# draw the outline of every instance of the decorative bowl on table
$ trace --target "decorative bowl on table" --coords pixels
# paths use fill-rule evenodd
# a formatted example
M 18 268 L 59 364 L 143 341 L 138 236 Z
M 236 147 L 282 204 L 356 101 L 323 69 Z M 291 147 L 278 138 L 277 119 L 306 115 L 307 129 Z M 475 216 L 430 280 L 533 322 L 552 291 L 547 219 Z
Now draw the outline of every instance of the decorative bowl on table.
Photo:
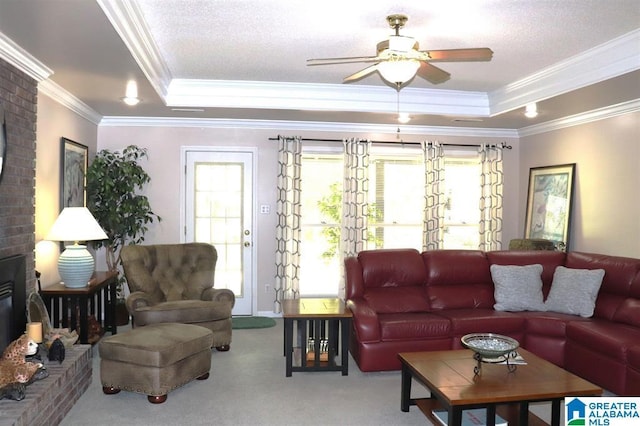
M 500 363 L 506 363 L 510 372 L 515 370 L 515 365 L 509 363 L 509 359 L 517 356 L 516 350 L 519 346 L 519 342 L 516 340 L 507 336 L 491 333 L 474 333 L 465 335 L 461 339 L 461 344 L 474 352 L 474 357 L 478 362 L 477 366 L 473 369 L 477 375 L 480 370 L 481 362 Z

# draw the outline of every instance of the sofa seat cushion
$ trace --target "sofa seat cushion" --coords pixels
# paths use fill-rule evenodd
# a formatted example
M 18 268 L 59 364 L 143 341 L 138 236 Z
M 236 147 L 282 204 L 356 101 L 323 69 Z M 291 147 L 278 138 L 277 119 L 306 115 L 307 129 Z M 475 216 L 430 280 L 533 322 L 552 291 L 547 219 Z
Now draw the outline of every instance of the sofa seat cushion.
M 637 345 L 640 340 L 640 329 L 619 323 L 615 323 L 604 320 L 594 320 L 590 321 L 578 321 L 567 323 L 567 336 L 568 340 L 594 351 L 603 354 L 608 358 L 612 358 L 624 363 L 627 361 L 629 349 Z
M 437 339 L 450 336 L 451 330 L 451 324 L 449 320 L 438 315 L 427 313 L 398 313 L 396 314 L 380 314 L 379 317 L 381 333 L 381 340 L 386 341 L 408 340 L 431 339 Z
M 511 334 L 515 332 L 520 333 L 524 331 L 525 323 L 525 319 L 518 313 L 502 312 L 491 309 L 456 309 L 452 310 L 437 311 L 437 315 L 447 318 L 451 321 L 453 336 L 460 336 L 470 333 L 484 333 Z
M 566 338 L 566 332 L 567 324 L 574 321 L 590 321 L 590 319 L 572 315 L 552 312 L 523 312 L 519 315 L 526 319 L 526 324 L 525 329 L 527 334 L 543 335 L 551 337 Z
M 423 312 L 430 311 L 429 306 L 423 286 L 407 286 L 400 288 L 370 288 L 364 293 L 364 298 L 372 308 L 379 314 L 392 313 L 402 313 Z
M 231 304 L 220 302 L 193 300 L 181 300 L 179 301 L 164 302 L 152 306 L 139 308 L 135 311 L 134 316 L 135 324 L 140 326 L 148 324 L 163 323 L 197 323 L 215 321 L 231 318 Z

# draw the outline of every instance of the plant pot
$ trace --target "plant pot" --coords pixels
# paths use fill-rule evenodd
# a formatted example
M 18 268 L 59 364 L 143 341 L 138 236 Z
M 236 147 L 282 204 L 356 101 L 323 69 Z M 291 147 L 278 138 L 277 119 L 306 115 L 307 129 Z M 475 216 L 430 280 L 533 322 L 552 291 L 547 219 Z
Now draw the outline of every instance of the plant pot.
M 116 325 L 119 326 L 123 326 L 128 324 L 130 319 L 128 311 L 124 302 L 118 301 L 116 304 Z

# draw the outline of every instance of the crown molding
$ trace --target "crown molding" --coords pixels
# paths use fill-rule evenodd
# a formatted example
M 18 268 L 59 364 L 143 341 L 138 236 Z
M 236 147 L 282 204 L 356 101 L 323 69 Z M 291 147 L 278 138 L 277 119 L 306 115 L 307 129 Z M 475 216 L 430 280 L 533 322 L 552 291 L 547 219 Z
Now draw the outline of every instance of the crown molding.
M 621 75 L 635 70 L 640 69 L 640 56 L 637 49 L 640 44 L 640 28 L 581 53 L 515 82 L 507 85 L 488 94 L 492 116 L 504 113 L 521 107 L 532 102 L 537 102 Z
M 22 48 L 0 31 L 0 57 L 21 71 L 25 73 L 38 82 L 45 80 L 54 73 L 53 71 Z
M 640 112 L 640 99 L 636 99 L 630 101 L 582 113 L 543 123 L 522 128 L 518 130 L 518 136 L 521 137 L 534 135 L 585 124 L 630 113 Z
M 125 44 L 152 86 L 160 96 L 164 99 L 172 79 L 171 73 L 156 45 L 137 3 L 126 0 L 97 0 L 99 5 Z
M 45 95 L 94 124 L 99 125 L 103 116 L 94 110 L 60 86 L 51 80 L 44 80 L 38 86 L 38 91 Z
M 402 134 L 450 136 L 518 138 L 517 130 L 512 129 L 480 128 L 465 128 L 442 126 L 428 126 L 394 125 L 367 123 L 308 122 L 304 121 L 270 120 L 202 119 L 187 118 L 111 117 L 104 117 L 100 123 L 100 127 L 183 127 L 229 129 L 269 130 L 286 131 L 312 131 L 354 133 L 375 133 L 396 134 L 399 127 Z
M 165 103 L 171 107 L 206 107 L 286 109 L 324 111 L 353 111 L 387 113 L 396 112 L 399 104 L 402 111 L 412 114 L 450 114 L 458 116 L 489 116 L 489 107 L 487 94 L 480 92 L 408 88 L 402 89 L 399 94 L 394 89 L 384 86 L 351 86 L 332 84 L 289 83 L 260 81 L 237 81 L 174 79 L 170 84 Z

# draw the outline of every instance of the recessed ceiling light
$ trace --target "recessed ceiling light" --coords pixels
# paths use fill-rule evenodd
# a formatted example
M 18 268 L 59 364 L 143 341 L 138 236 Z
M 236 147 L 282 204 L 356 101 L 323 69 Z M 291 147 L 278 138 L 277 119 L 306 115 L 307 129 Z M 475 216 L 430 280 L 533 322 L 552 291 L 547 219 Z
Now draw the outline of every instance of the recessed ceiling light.
M 536 103 L 531 103 L 526 105 L 524 115 L 528 118 L 533 118 L 537 117 L 538 114 L 537 107 Z
M 124 103 L 130 106 L 135 106 L 141 101 L 138 97 L 137 83 L 133 80 L 129 80 L 126 87 L 125 97 L 122 99 Z
M 408 113 L 399 113 L 397 119 L 399 123 L 404 124 L 408 123 L 411 119 L 411 118 Z

